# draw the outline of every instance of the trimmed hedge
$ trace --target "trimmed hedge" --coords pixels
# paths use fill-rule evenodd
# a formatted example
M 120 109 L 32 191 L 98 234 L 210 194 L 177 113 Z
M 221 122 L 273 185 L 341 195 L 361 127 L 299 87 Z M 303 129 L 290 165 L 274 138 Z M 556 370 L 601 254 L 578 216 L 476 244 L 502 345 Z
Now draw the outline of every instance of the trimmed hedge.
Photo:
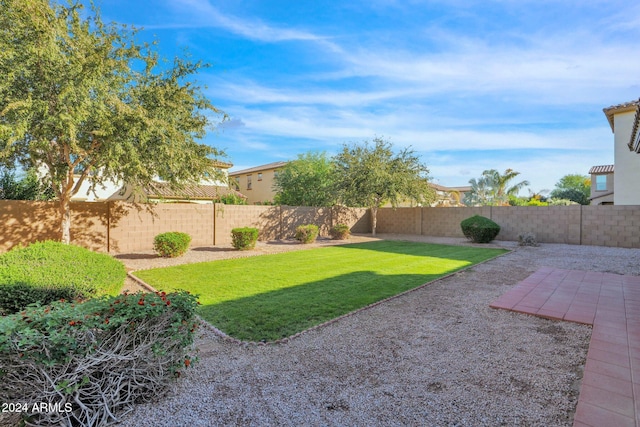
M 295 239 L 305 244 L 309 244 L 315 242 L 316 239 L 319 233 L 319 227 L 313 224 L 307 224 L 305 225 L 301 225 L 296 228 L 295 235 Z
M 0 313 L 13 313 L 21 310 L 30 304 L 37 303 L 43 305 L 62 298 L 67 300 L 79 298 L 83 299 L 101 295 L 116 295 L 121 291 L 126 275 L 125 267 L 121 262 L 106 254 L 96 253 L 82 247 L 51 241 L 33 243 L 26 247 L 18 247 L 0 256 Z
M 258 239 L 259 234 L 259 230 L 257 228 L 246 227 L 242 228 L 236 228 L 232 229 L 231 233 L 232 239 L 232 243 L 233 247 L 239 250 L 249 250 L 254 248 Z
M 488 243 L 496 237 L 500 231 L 500 226 L 490 219 L 479 215 L 475 215 L 466 219 L 461 222 L 461 227 L 464 235 L 474 243 Z
M 167 233 L 158 234 L 154 239 L 154 249 L 159 256 L 164 257 L 177 257 L 183 255 L 188 250 L 191 239 L 190 234 L 179 232 L 165 232 Z
M 196 297 L 183 292 L 172 293 L 130 294 L 97 298 L 80 303 L 57 302 L 41 307 L 30 307 L 19 313 L 0 318 L 0 402 L 31 402 L 20 414 L 32 425 L 108 425 L 118 421 L 119 416 L 130 411 L 135 403 L 156 399 L 167 391 L 173 380 L 195 360 L 189 353 L 197 323 L 195 312 L 198 303 Z M 34 401 L 56 406 L 64 410 L 47 412 L 32 410 Z

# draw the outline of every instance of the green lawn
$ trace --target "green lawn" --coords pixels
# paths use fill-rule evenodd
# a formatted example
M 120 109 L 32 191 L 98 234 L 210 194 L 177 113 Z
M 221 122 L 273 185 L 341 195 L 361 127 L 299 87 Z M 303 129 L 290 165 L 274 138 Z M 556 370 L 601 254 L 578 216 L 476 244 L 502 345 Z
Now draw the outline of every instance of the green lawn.
M 257 341 L 271 341 L 286 337 L 367 305 L 402 292 L 474 264 L 503 254 L 505 250 L 396 241 L 377 241 L 368 243 L 352 244 L 270 255 L 218 261 L 139 271 L 135 274 L 157 289 L 167 291 L 183 289 L 199 295 L 201 304 L 199 314 L 206 320 L 229 335 L 242 340 Z

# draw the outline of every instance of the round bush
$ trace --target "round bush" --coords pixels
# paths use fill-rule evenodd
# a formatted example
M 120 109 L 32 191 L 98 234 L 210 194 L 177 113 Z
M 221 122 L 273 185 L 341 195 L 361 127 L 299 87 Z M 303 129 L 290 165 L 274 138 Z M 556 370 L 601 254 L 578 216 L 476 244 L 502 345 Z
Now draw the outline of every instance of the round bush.
M 232 229 L 231 233 L 232 237 L 232 243 L 233 247 L 239 250 L 249 250 L 254 248 L 258 239 L 259 234 L 259 230 L 257 228 L 246 227 L 242 228 L 236 228 Z
M 319 232 L 319 227 L 311 223 L 306 225 L 301 225 L 296 228 L 295 239 L 303 243 L 307 244 L 315 242 Z
M 350 230 L 347 224 L 338 224 L 331 228 L 330 233 L 333 239 L 338 240 L 344 240 L 349 238 L 350 234 Z
M 500 226 L 496 223 L 488 218 L 476 215 L 466 219 L 461 222 L 461 226 L 463 233 L 467 238 L 476 243 L 487 243 L 493 240 L 498 234 L 500 230 Z
M 177 257 L 183 255 L 188 249 L 191 239 L 190 234 L 179 232 L 165 232 L 154 237 L 154 249 L 159 256 L 166 257 Z
M 126 270 L 121 262 L 106 254 L 97 253 L 81 247 L 52 241 L 33 243 L 26 247 L 18 247 L 0 256 L 0 311 L 6 313 L 16 312 L 33 303 L 47 304 L 58 299 L 88 298 L 100 295 L 115 295 L 120 292 L 126 276 Z

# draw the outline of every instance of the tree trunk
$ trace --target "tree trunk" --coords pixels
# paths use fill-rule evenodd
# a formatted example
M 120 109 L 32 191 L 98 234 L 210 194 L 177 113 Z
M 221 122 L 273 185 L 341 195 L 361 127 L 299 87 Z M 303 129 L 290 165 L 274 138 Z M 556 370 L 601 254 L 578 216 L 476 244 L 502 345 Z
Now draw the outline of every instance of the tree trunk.
M 372 230 L 372 236 L 376 236 L 377 217 L 377 213 L 378 209 L 377 206 L 372 206 L 371 209 Z
M 59 210 L 61 221 L 61 242 L 66 244 L 70 244 L 70 227 L 71 223 L 70 206 L 70 201 L 68 197 L 64 195 L 61 195 L 59 203 Z

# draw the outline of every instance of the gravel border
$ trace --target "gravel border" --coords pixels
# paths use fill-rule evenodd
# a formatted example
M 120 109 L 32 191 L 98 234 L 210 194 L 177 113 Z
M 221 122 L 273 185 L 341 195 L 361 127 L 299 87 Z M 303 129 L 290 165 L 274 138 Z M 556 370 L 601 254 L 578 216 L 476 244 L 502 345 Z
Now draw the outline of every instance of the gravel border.
M 542 266 L 640 275 L 640 250 L 554 244 L 520 248 L 513 242 L 495 242 L 495 246 L 515 249 L 510 253 L 439 280 L 419 289 L 308 332 L 282 345 L 259 346 L 239 345 L 226 341 L 205 328 L 200 329 L 196 340 L 200 361 L 177 382 L 173 392 L 155 402 L 138 406 L 133 413 L 123 417 L 122 426 L 227 425 L 249 426 L 276 425 L 363 425 L 497 426 L 502 425 L 551 426 L 571 426 L 591 332 L 590 326 L 550 320 L 489 308 L 489 304 L 507 290 Z M 418 236 L 382 236 L 378 237 L 458 244 L 468 244 L 460 239 L 437 239 Z M 121 257 L 129 268 L 143 268 L 141 258 Z M 164 261 L 147 258 L 147 266 Z

